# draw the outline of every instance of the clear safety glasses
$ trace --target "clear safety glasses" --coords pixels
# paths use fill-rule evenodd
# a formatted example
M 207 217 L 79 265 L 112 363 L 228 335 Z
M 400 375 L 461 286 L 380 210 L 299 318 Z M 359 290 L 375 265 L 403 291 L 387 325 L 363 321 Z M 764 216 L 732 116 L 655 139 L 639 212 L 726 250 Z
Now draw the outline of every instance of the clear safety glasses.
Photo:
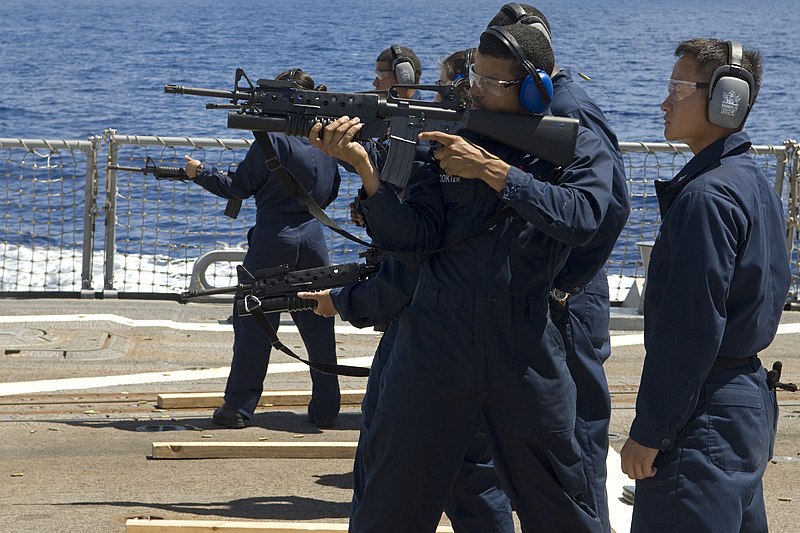
M 379 80 L 383 80 L 387 78 L 393 74 L 393 70 L 386 70 L 376 69 L 375 72 L 375 77 Z
M 508 92 L 509 88 L 522 82 L 522 79 L 506 81 L 483 76 L 476 73 L 473 65 L 470 70 L 470 81 L 472 85 L 484 93 L 499 96 L 503 96 Z
M 668 93 L 674 100 L 678 101 L 683 100 L 693 94 L 697 89 L 710 87 L 708 83 L 693 82 L 673 79 L 668 79 Z

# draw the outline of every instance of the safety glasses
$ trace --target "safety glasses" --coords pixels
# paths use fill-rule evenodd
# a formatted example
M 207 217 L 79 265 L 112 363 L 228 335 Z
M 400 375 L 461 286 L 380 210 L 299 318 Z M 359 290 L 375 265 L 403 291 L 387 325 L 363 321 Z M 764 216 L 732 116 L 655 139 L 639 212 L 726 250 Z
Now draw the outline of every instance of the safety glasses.
M 470 81 L 472 85 L 484 93 L 499 96 L 503 96 L 508 92 L 509 88 L 522 82 L 522 79 L 506 81 L 507 80 L 499 80 L 477 74 L 474 69 L 474 64 L 470 69 Z
M 375 72 L 375 77 L 379 80 L 383 80 L 387 78 L 393 74 L 393 70 L 386 70 L 376 69 Z
M 673 79 L 668 79 L 668 93 L 674 100 L 678 101 L 683 100 L 693 94 L 697 89 L 710 87 L 708 83 L 693 82 Z

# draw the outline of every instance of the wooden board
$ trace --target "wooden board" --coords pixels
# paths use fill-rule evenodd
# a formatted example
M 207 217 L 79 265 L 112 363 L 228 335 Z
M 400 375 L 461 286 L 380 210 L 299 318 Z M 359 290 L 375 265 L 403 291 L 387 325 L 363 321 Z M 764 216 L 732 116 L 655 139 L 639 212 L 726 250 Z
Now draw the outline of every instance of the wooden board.
M 223 402 L 224 392 L 206 392 L 204 393 L 162 393 L 157 396 L 157 407 L 167 409 L 214 408 L 221 406 Z M 258 406 L 304 406 L 308 404 L 311 398 L 311 391 L 269 391 L 262 394 Z M 346 405 L 357 405 L 361 404 L 366 389 L 341 390 L 341 404 Z
M 193 520 L 152 520 L 130 519 L 126 521 L 125 533 L 209 533 L 219 531 L 226 533 L 303 533 L 307 532 L 324 533 L 339 533 L 348 531 L 348 523 L 294 522 L 260 522 Z M 445 526 L 438 526 L 436 533 L 453 533 L 453 529 Z
M 204 459 L 227 458 L 315 458 L 338 459 L 351 459 L 355 457 L 356 442 L 154 442 L 152 446 L 152 459 Z

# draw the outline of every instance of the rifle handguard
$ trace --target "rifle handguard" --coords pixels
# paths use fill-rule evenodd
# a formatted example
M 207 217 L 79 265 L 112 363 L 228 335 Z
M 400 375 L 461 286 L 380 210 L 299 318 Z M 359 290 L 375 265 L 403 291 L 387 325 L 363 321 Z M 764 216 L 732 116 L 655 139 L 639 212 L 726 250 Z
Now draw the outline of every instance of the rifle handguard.
M 237 311 L 240 316 L 246 316 L 252 314 L 252 310 L 257 306 L 265 313 L 282 312 L 293 312 L 310 311 L 316 308 L 318 302 L 315 300 L 298 298 L 296 295 L 289 295 L 282 297 L 275 297 L 263 299 L 259 299 L 253 295 L 249 295 L 237 300 Z

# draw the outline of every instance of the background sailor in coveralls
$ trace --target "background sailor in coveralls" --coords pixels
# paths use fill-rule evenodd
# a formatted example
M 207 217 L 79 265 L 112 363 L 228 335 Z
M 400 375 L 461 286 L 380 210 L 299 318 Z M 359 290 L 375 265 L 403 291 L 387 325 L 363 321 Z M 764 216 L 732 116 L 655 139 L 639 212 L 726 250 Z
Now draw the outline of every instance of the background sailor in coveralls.
M 242 265 L 250 272 L 286 264 L 292 271 L 328 265 L 328 253 L 321 225 L 303 206 L 288 194 L 267 168 L 264 153 L 257 143 L 253 143 L 244 159 L 232 173 L 202 165 L 198 160 L 188 160 L 186 167 L 187 175 L 204 188 L 224 198 L 243 199 L 254 196 L 257 209 L 257 222 L 248 232 L 248 249 Z M 269 340 L 252 316 L 240 316 L 234 304 L 233 321 L 234 335 L 233 358 L 225 392 L 224 404 L 214 412 L 213 420 L 216 424 L 231 428 L 242 428 L 253 415 L 262 392 L 271 350 Z M 268 137 L 278 159 L 306 188 L 317 203 L 325 207 L 337 196 L 340 179 L 336 160 L 321 153 L 310 145 L 306 138 L 270 133 Z M 334 319 L 319 316 L 310 311 L 291 313 L 312 361 L 335 363 Z M 312 398 L 308 406 L 308 420 L 320 427 L 329 427 L 337 417 L 340 407 L 340 394 L 337 376 L 311 369 Z M 277 79 L 292 79 L 302 88 L 315 89 L 313 79 L 299 68 L 281 73 Z M 280 313 L 269 313 L 267 318 L 274 328 L 278 329 Z

